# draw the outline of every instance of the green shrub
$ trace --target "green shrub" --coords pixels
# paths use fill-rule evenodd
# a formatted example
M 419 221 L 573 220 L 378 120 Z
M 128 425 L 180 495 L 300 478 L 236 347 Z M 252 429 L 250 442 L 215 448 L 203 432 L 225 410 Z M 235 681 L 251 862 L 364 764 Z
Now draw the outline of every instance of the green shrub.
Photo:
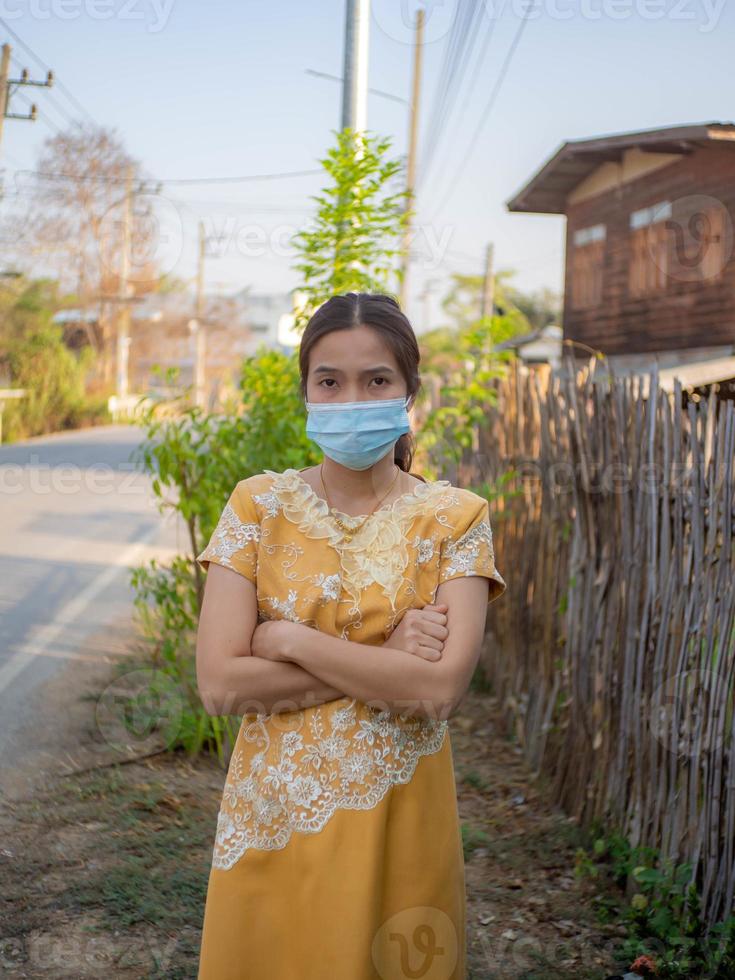
M 78 356 L 64 345 L 61 329 L 48 324 L 9 342 L 5 357 L 9 368 L 12 387 L 26 389 L 26 397 L 7 402 L 3 417 L 3 441 L 13 441 L 27 437 L 76 427 L 90 412 L 97 418 L 107 418 L 107 412 L 88 400 L 85 391 L 85 379 L 93 359 L 92 349 L 84 348 Z
M 319 461 L 321 455 L 305 434 L 305 413 L 298 386 L 298 365 L 295 353 L 287 354 L 262 348 L 242 363 L 239 387 L 242 400 L 233 414 L 211 415 L 191 406 L 174 418 L 162 417 L 158 405 L 145 410 L 141 421 L 147 433 L 134 458 L 150 476 L 160 512 L 173 509 L 181 516 L 188 533 L 187 550 L 166 567 L 154 561 L 134 569 L 132 579 L 138 620 L 153 664 L 172 678 L 184 704 L 180 730 L 171 747 L 182 747 L 192 754 L 205 750 L 214 753 L 225 763 L 228 743 L 232 744 L 238 722 L 231 717 L 218 718 L 207 715 L 197 691 L 194 649 L 205 576 L 195 559 L 208 542 L 231 491 L 239 481 L 266 469 L 302 468 Z
M 633 847 L 619 832 L 595 838 L 590 852 L 580 851 L 577 856 L 577 873 L 595 876 L 606 873 L 618 887 L 627 889 L 628 897 L 618 910 L 618 917 L 626 928 L 627 936 L 620 949 L 621 961 L 628 964 L 640 956 L 649 957 L 655 964 L 658 976 L 665 980 L 693 980 L 699 978 L 722 980 L 735 976 L 735 917 L 731 916 L 708 930 L 703 918 L 697 882 L 693 878 L 691 865 L 677 863 L 662 857 L 651 847 Z M 601 914 L 607 922 L 611 917 L 610 903 L 602 903 Z

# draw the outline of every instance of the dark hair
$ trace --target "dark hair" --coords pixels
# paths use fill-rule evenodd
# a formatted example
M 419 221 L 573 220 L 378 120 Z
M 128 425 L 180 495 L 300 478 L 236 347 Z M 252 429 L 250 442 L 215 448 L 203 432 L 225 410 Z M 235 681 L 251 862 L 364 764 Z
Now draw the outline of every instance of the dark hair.
M 369 326 L 379 332 L 390 348 L 398 364 L 407 386 L 407 395 L 415 396 L 422 387 L 419 372 L 420 352 L 417 338 L 409 320 L 394 297 L 386 294 L 349 292 L 332 296 L 313 313 L 304 330 L 299 346 L 299 362 L 302 396 L 306 399 L 309 358 L 312 347 L 323 336 L 335 330 L 350 329 L 364 325 Z M 394 450 L 394 461 L 404 472 L 410 472 L 415 446 L 413 433 L 404 433 L 397 441 Z

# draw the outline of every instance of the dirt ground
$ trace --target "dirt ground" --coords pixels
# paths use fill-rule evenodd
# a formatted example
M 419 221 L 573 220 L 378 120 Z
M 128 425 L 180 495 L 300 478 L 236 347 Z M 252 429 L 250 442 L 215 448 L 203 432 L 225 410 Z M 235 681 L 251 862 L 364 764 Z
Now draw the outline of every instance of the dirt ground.
M 11 979 L 109 978 L 196 978 L 201 920 L 215 823 L 225 773 L 213 759 L 189 762 L 184 755 L 171 753 L 62 776 L 59 765 L 27 794 L 5 801 L 0 809 L 0 976 Z M 595 921 L 592 883 L 575 877 L 575 852 L 582 839 L 575 825 L 549 805 L 524 770 L 518 747 L 491 722 L 497 715 L 491 697 L 473 690 L 450 723 L 465 851 L 468 906 L 468 980 L 559 980 L 564 977 L 600 980 L 612 972 L 616 930 Z M 94 700 L 86 693 L 85 708 L 68 714 L 78 728 L 64 738 L 88 749 L 75 754 L 74 762 L 99 767 L 105 752 L 95 723 Z M 97 669 L 92 684 L 101 682 Z
M 576 851 L 586 843 L 577 825 L 549 803 L 539 785 L 530 779 L 519 748 L 492 720 L 500 715 L 491 696 L 473 692 L 467 696 L 460 712 L 451 721 L 459 810 L 465 839 L 466 883 L 468 910 L 468 980 L 599 980 L 617 972 L 615 952 L 621 937 L 620 926 L 599 922 L 594 912 L 597 889 L 590 879 L 575 875 Z

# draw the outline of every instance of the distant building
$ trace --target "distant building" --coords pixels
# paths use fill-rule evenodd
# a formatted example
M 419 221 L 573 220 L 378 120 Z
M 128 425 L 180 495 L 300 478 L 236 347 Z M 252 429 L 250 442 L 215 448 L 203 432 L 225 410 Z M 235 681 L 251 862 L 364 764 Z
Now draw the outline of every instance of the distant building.
M 288 328 L 293 315 L 294 303 L 294 292 L 256 294 L 244 289 L 234 297 L 243 305 L 249 329 L 256 343 L 264 343 L 269 347 L 284 349 L 297 345 L 286 343 L 289 339 Z
M 102 343 L 99 309 L 65 309 L 56 312 L 52 318 L 52 322 L 62 328 L 64 342 L 71 350 L 78 350 L 85 346 L 90 345 L 98 349 Z
M 623 371 L 647 370 L 654 362 L 664 369 L 675 369 L 698 363 L 697 379 L 724 380 L 735 353 L 735 260 L 733 242 L 735 215 L 735 123 L 708 123 L 619 134 L 564 143 L 507 206 L 510 211 L 567 215 L 563 338 L 579 356 L 589 356 L 590 349 L 602 351 Z
M 550 324 L 545 327 L 534 330 L 526 334 L 515 336 L 494 346 L 494 351 L 512 351 L 528 366 L 548 365 L 553 368 L 557 368 L 561 363 L 562 343 L 562 328 L 555 324 Z
M 296 293 L 256 294 L 243 290 L 231 296 L 205 295 L 203 323 L 205 334 L 205 398 L 212 406 L 224 390 L 232 390 L 237 382 L 237 371 L 243 358 L 252 354 L 262 345 L 270 349 L 291 350 L 298 342 L 290 330 Z M 141 394 L 161 394 L 171 391 L 171 385 L 164 380 L 165 373 L 173 368 L 178 374 L 177 389 L 195 384 L 196 349 L 193 296 L 188 292 L 152 293 L 140 298 L 131 308 L 128 372 L 130 392 Z M 65 340 L 70 347 L 77 348 L 93 342 L 100 332 L 97 310 L 60 310 L 52 319 L 64 329 Z M 113 346 L 115 341 L 116 320 L 113 312 L 109 329 Z
M 279 340 L 279 322 L 293 310 L 293 294 L 254 294 L 244 290 L 229 296 L 206 296 L 204 306 L 206 398 L 212 405 L 223 390 L 232 390 L 237 381 L 237 371 L 243 358 L 253 354 L 261 346 L 272 349 L 287 349 Z M 177 367 L 181 386 L 194 384 L 196 346 L 192 330 L 193 310 L 192 296 L 186 293 L 165 295 L 153 294 L 134 309 L 130 354 L 131 386 L 141 391 L 155 389 L 162 384 L 155 369 Z

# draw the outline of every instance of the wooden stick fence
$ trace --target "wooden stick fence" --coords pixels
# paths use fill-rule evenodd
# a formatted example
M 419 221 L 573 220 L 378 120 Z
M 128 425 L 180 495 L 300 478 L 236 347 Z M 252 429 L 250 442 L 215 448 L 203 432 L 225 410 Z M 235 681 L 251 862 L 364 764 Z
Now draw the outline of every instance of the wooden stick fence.
M 587 826 L 596 818 L 622 830 L 633 844 L 653 846 L 678 863 L 692 862 L 708 922 L 725 916 L 733 907 L 735 872 L 735 403 L 716 399 L 686 401 L 678 384 L 672 394 L 658 388 L 656 372 L 643 379 L 616 376 L 603 361 L 592 361 L 580 371 L 569 358 L 561 372 L 524 374 L 516 365 L 499 385 L 499 403 L 490 409 L 476 441 L 479 448 L 462 466 L 461 481 L 470 486 L 513 468 L 521 495 L 502 500 L 494 510 L 493 526 L 498 566 L 509 584 L 507 599 L 491 609 L 492 630 L 497 639 L 484 658 L 484 668 L 533 769 L 550 780 L 557 802 Z

